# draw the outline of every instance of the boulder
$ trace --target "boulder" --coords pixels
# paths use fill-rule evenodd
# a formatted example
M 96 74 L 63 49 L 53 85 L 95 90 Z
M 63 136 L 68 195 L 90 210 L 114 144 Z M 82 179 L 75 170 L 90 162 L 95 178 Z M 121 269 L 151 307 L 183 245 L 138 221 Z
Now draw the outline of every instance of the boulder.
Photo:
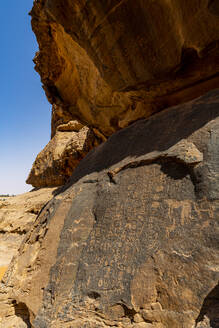
M 54 136 L 45 147 L 38 155 L 33 165 L 26 182 L 37 188 L 48 187 L 52 187 L 64 185 L 69 178 L 80 161 L 94 146 L 98 144 L 98 137 L 95 137 L 94 131 L 82 125 L 76 121 L 69 121 L 68 123 L 59 125 Z

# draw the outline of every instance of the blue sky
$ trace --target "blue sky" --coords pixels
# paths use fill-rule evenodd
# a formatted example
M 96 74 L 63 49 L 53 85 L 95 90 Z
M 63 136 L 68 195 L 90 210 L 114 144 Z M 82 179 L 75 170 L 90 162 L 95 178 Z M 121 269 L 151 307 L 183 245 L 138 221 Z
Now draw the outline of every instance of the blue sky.
M 33 162 L 37 154 L 47 143 L 50 137 L 50 128 L 51 106 L 48 102 L 41 86 L 40 77 L 34 70 L 34 64 L 32 60 L 38 47 L 35 37 L 31 29 L 29 12 L 33 4 L 33 0 L 9 0 L 5 1 L 0 1 L 0 88 L 0 188 L 0 194 L 18 194 L 32 189 L 32 187 L 24 183 Z

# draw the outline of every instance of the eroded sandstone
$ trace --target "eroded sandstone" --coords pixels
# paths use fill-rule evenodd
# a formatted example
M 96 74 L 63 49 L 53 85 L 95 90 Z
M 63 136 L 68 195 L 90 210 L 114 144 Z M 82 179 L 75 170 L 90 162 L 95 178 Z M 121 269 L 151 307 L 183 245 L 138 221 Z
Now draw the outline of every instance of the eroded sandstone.
M 71 122 L 78 122 L 92 131 L 96 140 L 92 143 L 92 147 L 107 139 L 110 135 L 140 119 L 145 118 L 168 107 L 196 98 L 219 85 L 219 17 L 217 13 L 217 0 L 195 0 L 188 2 L 181 0 L 150 0 L 145 2 L 132 0 L 103 2 L 99 0 L 86 1 L 36 0 L 31 12 L 33 29 L 37 38 L 39 49 L 34 60 L 36 71 L 40 74 L 44 90 L 52 106 L 51 142 L 39 155 L 32 169 L 27 181 L 35 187 L 59 186 L 65 183 L 78 163 L 91 148 L 83 152 L 74 148 L 69 152 L 70 135 L 57 133 L 61 129 L 69 132 Z M 57 145 L 57 141 L 62 145 L 62 151 Z M 77 133 L 71 137 L 77 139 Z M 55 158 L 59 151 L 59 160 Z
M 203 96 L 205 92 L 219 86 L 219 9 L 217 0 L 134 0 L 115 0 L 111 1 L 89 0 L 35 0 L 32 12 L 32 26 L 37 38 L 39 50 L 34 60 L 47 97 L 52 106 L 51 141 L 38 156 L 27 181 L 35 186 L 58 186 L 67 183 L 43 209 L 34 221 L 28 216 L 30 225 L 26 226 L 25 220 L 9 221 L 4 228 L 22 232 L 18 236 L 26 234 L 17 255 L 12 261 L 1 283 L 0 294 L 0 328 L 103 328 L 110 327 L 133 328 L 219 328 L 218 258 L 219 182 L 219 90 L 212 91 Z M 37 211 L 28 208 L 27 213 L 36 216 Z
M 33 165 L 26 182 L 36 187 L 51 187 L 64 185 L 72 174 L 75 168 L 84 156 L 93 148 L 99 144 L 101 139 L 95 135 L 92 129 L 90 129 L 76 121 L 70 121 L 67 123 L 58 125 L 56 133 L 46 146 L 38 155 Z
M 39 190 L 35 190 L 24 194 L 18 195 L 14 197 L 4 197 L 0 198 L 0 279 L 8 267 L 11 261 L 12 257 L 16 255 L 19 247 L 26 234 L 29 230 L 43 206 L 53 197 L 53 193 L 55 190 L 55 188 L 46 188 Z
M 45 188 L 38 190 L 34 190 L 30 192 L 12 197 L 2 197 L 0 200 L 0 279 L 2 279 L 4 274 L 9 267 L 12 258 L 18 256 L 18 250 L 28 231 L 32 228 L 37 216 L 48 201 L 52 198 L 56 188 Z M 7 294 L 1 292 L 0 301 L 0 325 L 5 328 L 24 328 L 28 327 L 23 306 L 21 305 L 17 307 L 16 312 L 13 305 Z
M 36 70 L 40 73 L 44 88 L 48 98 L 55 108 L 61 108 L 66 118 L 79 120 L 86 125 L 95 127 L 106 136 L 126 126 L 140 118 L 148 117 L 153 113 L 174 105 L 193 99 L 218 86 L 219 78 L 219 53 L 218 49 L 219 31 L 219 21 L 217 0 L 195 0 L 191 1 L 179 0 L 151 0 L 147 1 L 117 0 L 104 2 L 99 0 L 85 1 L 36 0 L 31 12 L 33 29 L 36 35 L 39 45 L 39 52 L 35 58 Z

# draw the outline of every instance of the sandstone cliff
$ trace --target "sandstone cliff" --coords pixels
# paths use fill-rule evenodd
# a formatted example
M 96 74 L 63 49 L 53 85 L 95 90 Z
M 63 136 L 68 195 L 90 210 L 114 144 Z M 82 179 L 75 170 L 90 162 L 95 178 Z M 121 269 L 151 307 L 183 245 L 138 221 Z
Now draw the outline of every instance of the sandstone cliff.
M 108 327 L 135 328 L 219 328 L 219 290 L 218 286 L 219 270 L 218 224 L 219 216 L 219 88 L 219 8 L 217 0 L 115 0 L 111 1 L 89 0 L 35 0 L 32 12 L 32 26 L 39 44 L 39 51 L 35 58 L 36 69 L 40 75 L 46 95 L 52 106 L 52 118 L 51 141 L 38 156 L 27 181 L 36 186 L 57 186 L 68 182 L 55 193 L 55 197 L 46 205 L 32 225 L 3 279 L 0 288 L 0 305 L 1 328 L 104 328 Z
M 193 99 L 218 86 L 219 82 L 219 13 L 217 0 L 194 0 L 190 1 L 180 0 L 144 0 L 82 1 L 36 0 L 31 12 L 32 18 L 32 25 L 39 44 L 39 51 L 35 58 L 36 69 L 39 73 L 47 96 L 53 107 L 52 116 L 52 138 L 56 133 L 58 126 L 76 120 L 93 129 L 92 133 L 97 136 L 97 144 L 118 130 L 127 126 L 141 118 L 145 118 L 156 112 L 168 107 Z M 79 160 L 88 153 L 89 147 L 83 151 L 72 146 L 74 161 L 69 163 L 65 163 L 66 157 L 63 140 L 66 139 L 66 148 L 70 138 L 69 133 L 67 137 L 62 137 L 63 150 L 59 155 L 59 160 L 53 158 L 53 154 L 59 152 L 54 150 L 56 139 L 46 148 L 37 160 L 27 181 L 34 186 L 62 185 L 72 173 Z M 48 159 L 48 166 L 42 156 Z M 79 138 L 73 135 L 72 139 Z
M 92 125 L 108 136 L 117 130 L 126 126 L 137 119 L 146 117 L 155 112 L 167 107 L 196 97 L 218 85 L 219 63 L 218 43 L 219 37 L 219 15 L 217 0 L 195 0 L 191 1 L 179 0 L 151 0 L 147 1 L 117 0 L 103 2 L 99 0 L 85 1 L 37 0 L 31 13 L 32 17 L 32 25 L 39 44 L 39 52 L 35 58 L 36 70 L 40 73 L 44 88 L 48 98 L 54 106 L 62 107 L 63 117 L 78 119 L 86 125 Z

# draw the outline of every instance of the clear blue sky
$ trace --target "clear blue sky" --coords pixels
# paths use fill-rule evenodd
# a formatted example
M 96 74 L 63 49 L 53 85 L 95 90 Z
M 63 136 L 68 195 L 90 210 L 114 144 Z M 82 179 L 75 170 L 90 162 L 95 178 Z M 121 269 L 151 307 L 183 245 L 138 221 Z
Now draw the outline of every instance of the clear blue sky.
M 34 70 L 34 64 L 32 60 L 38 47 L 35 37 L 31 29 L 29 12 L 33 4 L 33 0 L 0 0 L 0 7 L 0 95 L 0 194 L 18 194 L 29 190 L 33 187 L 25 184 L 25 180 L 35 158 L 38 153 L 47 143 L 50 137 L 50 126 L 51 106 L 48 102 L 42 88 L 39 76 Z

